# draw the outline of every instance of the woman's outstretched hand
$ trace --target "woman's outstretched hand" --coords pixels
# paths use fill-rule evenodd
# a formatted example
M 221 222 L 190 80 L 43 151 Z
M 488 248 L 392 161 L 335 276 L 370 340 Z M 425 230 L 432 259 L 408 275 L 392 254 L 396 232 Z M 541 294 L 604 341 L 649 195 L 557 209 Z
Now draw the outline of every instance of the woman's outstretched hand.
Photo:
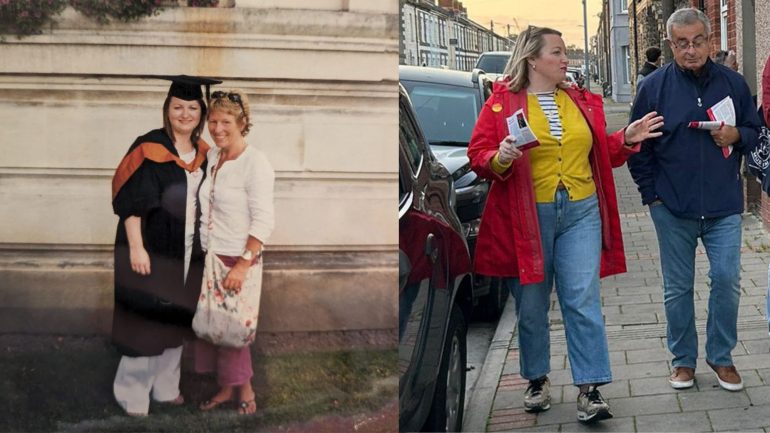
M 625 144 L 630 145 L 636 144 L 650 138 L 660 137 L 663 132 L 655 132 L 664 125 L 664 121 L 663 116 L 660 116 L 654 111 L 648 113 L 644 116 L 628 125 L 624 133 Z

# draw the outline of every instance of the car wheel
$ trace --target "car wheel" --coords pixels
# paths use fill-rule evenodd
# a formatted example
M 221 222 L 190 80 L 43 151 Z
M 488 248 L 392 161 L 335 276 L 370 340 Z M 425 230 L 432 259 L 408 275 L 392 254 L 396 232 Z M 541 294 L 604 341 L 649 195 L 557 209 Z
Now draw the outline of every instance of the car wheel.
M 500 278 L 491 278 L 490 285 L 489 294 L 480 299 L 478 307 L 479 312 L 477 316 L 480 320 L 484 321 L 495 322 L 500 318 L 507 300 L 509 292 Z
M 441 366 L 438 377 L 432 407 L 423 431 L 440 432 L 459 432 L 462 426 L 465 398 L 466 366 L 466 340 L 467 326 L 462 311 L 457 305 L 453 305 L 442 358 Z

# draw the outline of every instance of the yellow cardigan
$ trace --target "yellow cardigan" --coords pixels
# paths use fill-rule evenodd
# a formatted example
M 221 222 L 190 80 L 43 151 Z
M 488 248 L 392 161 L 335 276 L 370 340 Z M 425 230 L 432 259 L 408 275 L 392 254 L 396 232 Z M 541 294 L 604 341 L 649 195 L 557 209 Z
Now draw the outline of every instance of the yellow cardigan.
M 541 203 L 553 202 L 557 185 L 561 182 L 569 192 L 570 200 L 579 200 L 587 198 L 596 191 L 588 158 L 592 145 L 592 135 L 587 123 L 579 109 L 563 90 L 557 89 L 555 99 L 563 130 L 561 141 L 551 135 L 548 120 L 541 108 L 536 95 L 528 94 L 529 124 L 540 145 L 530 149 L 529 157 L 532 169 L 536 202 Z M 491 163 L 493 169 L 501 175 L 511 164 L 501 165 L 496 155 Z

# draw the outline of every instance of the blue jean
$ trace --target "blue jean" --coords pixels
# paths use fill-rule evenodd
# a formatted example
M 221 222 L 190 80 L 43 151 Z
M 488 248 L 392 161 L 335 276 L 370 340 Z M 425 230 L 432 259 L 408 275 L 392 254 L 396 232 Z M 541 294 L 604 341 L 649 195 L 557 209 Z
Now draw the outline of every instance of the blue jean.
M 596 194 L 579 201 L 569 201 L 567 191 L 557 190 L 554 203 L 538 203 L 537 207 L 545 264 L 545 281 L 537 284 L 521 285 L 518 278 L 504 279 L 514 297 L 518 318 L 518 336 L 520 352 L 520 368 L 522 377 L 531 380 L 547 375 L 550 370 L 549 309 L 551 292 L 555 284 L 566 332 L 568 353 L 574 385 L 603 384 L 612 380 L 606 335 L 601 307 L 599 274 L 601 247 L 601 222 Z
M 676 217 L 662 204 L 650 206 L 651 215 L 657 233 L 664 286 L 664 303 L 667 322 L 667 337 L 668 347 L 673 356 L 672 366 L 696 368 L 698 349 L 693 299 L 694 289 L 695 255 L 698 239 L 702 241 L 708 258 L 710 267 L 708 275 L 711 282 L 706 333 L 706 360 L 716 366 L 733 366 L 731 351 L 737 343 L 737 321 L 740 290 L 741 215 L 737 214 L 718 218 L 686 219 Z

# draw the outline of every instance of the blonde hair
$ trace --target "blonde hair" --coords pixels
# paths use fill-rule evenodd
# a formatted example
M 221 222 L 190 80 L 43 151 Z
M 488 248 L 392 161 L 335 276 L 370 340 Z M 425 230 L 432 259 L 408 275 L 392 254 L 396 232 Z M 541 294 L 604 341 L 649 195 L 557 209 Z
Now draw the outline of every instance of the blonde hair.
M 519 35 L 511 57 L 504 70 L 504 75 L 508 75 L 510 79 L 508 86 L 512 92 L 517 92 L 529 85 L 528 66 L 528 59 L 539 58 L 541 49 L 545 46 L 545 40 L 544 36 L 551 34 L 561 37 L 562 33 L 552 28 L 544 27 L 530 26 Z
M 238 122 L 244 126 L 240 134 L 245 137 L 253 125 L 250 120 L 250 107 L 248 99 L 245 92 L 239 89 L 233 89 L 226 92 L 218 91 L 213 93 L 209 103 L 209 115 L 215 111 L 221 111 L 234 116 Z

